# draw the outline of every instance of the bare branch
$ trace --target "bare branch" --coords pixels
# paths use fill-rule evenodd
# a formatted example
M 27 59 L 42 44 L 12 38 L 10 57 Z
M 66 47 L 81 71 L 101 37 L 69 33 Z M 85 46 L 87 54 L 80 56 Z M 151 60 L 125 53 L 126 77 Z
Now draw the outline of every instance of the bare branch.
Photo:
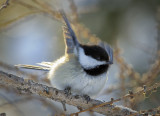
M 14 75 L 6 73 L 2 71 L 0 71 L 0 85 L 8 86 L 13 88 L 17 89 L 20 94 L 26 94 L 24 93 L 31 94 L 35 94 L 39 96 L 41 96 L 45 98 L 49 98 L 55 101 L 67 103 L 67 104 L 72 105 L 77 107 L 81 107 L 83 109 L 88 109 L 88 108 L 104 103 L 102 102 L 97 100 L 91 99 L 91 101 L 87 103 L 87 101 L 82 96 L 76 97 L 72 95 L 70 95 L 66 96 L 64 92 L 64 91 L 56 89 L 56 88 L 49 87 L 45 85 L 37 83 L 31 80 L 26 80 L 20 77 L 18 77 Z M 107 105 L 100 107 L 98 107 L 91 110 L 102 114 L 109 115 L 120 115 L 125 116 L 123 115 L 137 114 L 137 112 L 125 107 L 113 105 L 111 104 L 107 104 Z
M 91 107 L 88 109 L 86 109 L 82 111 L 75 113 L 73 114 L 78 114 L 83 112 L 91 110 L 95 108 L 110 104 L 114 104 L 112 103 L 117 102 L 123 100 L 127 98 L 132 98 L 136 96 L 138 96 L 144 94 L 144 96 L 147 92 L 152 91 L 158 88 L 159 86 L 160 88 L 160 81 L 159 83 L 155 83 L 153 86 L 149 87 L 147 87 L 144 85 L 142 90 L 138 91 L 139 92 L 134 93 L 130 91 L 129 94 L 126 95 L 120 98 L 113 100 L 115 99 L 111 98 L 111 101 L 103 103 L 99 105 Z M 136 112 L 133 114 L 138 114 Z
M 6 8 L 9 4 L 9 0 L 5 0 L 7 1 L 3 4 L 2 5 L 0 8 L 0 12 L 3 8 Z

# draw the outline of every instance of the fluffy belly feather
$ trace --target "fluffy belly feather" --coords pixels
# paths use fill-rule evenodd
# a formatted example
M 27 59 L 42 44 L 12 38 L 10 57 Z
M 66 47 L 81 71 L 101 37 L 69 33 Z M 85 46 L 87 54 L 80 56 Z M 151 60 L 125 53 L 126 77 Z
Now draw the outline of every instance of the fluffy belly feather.
M 54 65 L 49 73 L 49 78 L 51 82 L 52 86 L 56 87 L 57 89 L 64 90 L 67 86 L 71 87 L 71 92 L 74 94 L 86 94 L 92 97 L 96 96 L 102 89 L 104 86 L 107 80 L 107 75 L 108 74 L 104 73 L 98 76 L 91 76 L 87 74 L 86 73 L 81 66 L 76 58 L 75 57 L 77 56 L 71 55 L 73 56 L 69 55 L 71 56 L 64 56 L 56 61 Z

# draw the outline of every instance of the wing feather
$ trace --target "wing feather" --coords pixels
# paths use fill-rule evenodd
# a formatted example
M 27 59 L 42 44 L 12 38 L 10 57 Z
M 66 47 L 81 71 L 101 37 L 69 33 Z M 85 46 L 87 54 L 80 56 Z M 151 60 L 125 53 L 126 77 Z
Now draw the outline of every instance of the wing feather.
M 63 26 L 63 32 L 64 38 L 66 45 L 66 53 L 74 53 L 74 50 L 75 46 L 78 52 L 79 43 L 75 34 L 66 16 L 64 12 L 62 11 L 60 11 L 60 12 L 65 23 L 65 26 Z

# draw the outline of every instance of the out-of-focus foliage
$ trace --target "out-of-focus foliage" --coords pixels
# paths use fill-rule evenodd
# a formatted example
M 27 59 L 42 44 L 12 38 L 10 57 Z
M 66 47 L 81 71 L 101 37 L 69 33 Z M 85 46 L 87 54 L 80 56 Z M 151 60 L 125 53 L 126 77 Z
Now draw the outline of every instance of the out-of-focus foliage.
M 20 64 L 34 64 L 43 61 L 53 61 L 55 60 L 64 54 L 64 45 L 61 26 L 63 25 L 60 19 L 58 12 L 59 9 L 63 9 L 72 23 L 78 39 L 83 43 L 93 44 L 100 40 L 100 39 L 111 44 L 114 50 L 114 64 L 110 69 L 109 78 L 106 87 L 97 99 L 108 101 L 112 98 L 120 97 L 126 95 L 130 90 L 130 93 L 134 93 L 143 88 L 151 86 L 160 81 L 160 50 L 160 33 L 159 29 L 160 19 L 160 4 L 159 0 L 83 0 L 70 0 L 66 1 L 62 0 L 26 0 L 28 1 L 20 0 L 9 0 L 9 6 L 0 10 L 0 61 L 11 65 Z M 13 89 L 1 87 L 0 90 L 0 112 L 6 112 L 8 116 L 13 115 L 17 116 L 26 115 L 42 116 L 47 115 L 63 114 L 63 110 L 60 104 L 41 98 L 34 96 L 19 96 Z M 160 112 L 159 105 L 160 107 L 159 94 L 160 96 L 159 88 L 155 88 L 155 90 L 132 98 L 122 100 L 117 103 L 128 107 L 138 111 L 155 114 Z M 3 63 L 0 63 L 0 70 L 10 71 L 27 78 L 31 78 L 39 82 L 44 83 L 44 77 L 46 77 L 46 73 L 24 70 L 24 73 L 13 70 Z M 67 106 L 68 112 L 77 112 L 76 108 Z M 0 1 L 0 5 L 6 2 L 4 0 Z M 43 77 L 40 80 L 39 77 Z

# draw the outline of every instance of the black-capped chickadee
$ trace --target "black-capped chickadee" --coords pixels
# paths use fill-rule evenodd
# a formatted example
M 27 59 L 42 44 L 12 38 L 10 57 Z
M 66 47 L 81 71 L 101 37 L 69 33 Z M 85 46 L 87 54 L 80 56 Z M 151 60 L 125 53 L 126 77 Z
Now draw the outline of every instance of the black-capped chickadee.
M 61 13 L 65 23 L 65 26 L 63 30 L 64 34 L 64 39 L 66 48 L 65 49 L 65 55 L 53 62 L 47 62 L 37 63 L 42 66 L 26 65 L 17 65 L 17 66 L 25 68 L 37 69 L 42 70 L 47 70 L 49 71 L 48 76 L 52 86 L 58 88 L 56 89 L 65 90 L 70 90 L 73 94 L 84 95 L 88 95 L 93 98 L 95 96 L 101 91 L 105 84 L 107 80 L 107 72 L 109 67 L 113 62 L 113 53 L 112 48 L 108 45 L 102 42 L 98 45 L 83 45 L 79 43 L 73 30 L 72 29 L 70 24 L 67 18 L 64 13 Z

